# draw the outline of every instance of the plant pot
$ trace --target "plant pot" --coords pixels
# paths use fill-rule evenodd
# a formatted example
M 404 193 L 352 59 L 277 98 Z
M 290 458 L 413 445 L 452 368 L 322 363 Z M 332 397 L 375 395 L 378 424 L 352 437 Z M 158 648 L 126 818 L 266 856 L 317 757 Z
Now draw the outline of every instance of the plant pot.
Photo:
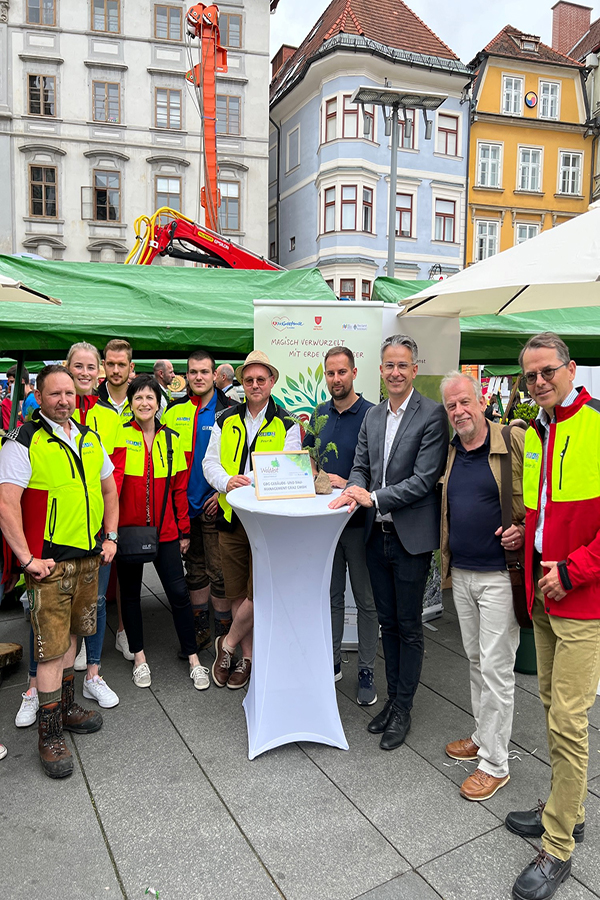
M 315 480 L 315 490 L 316 494 L 324 495 L 333 493 L 330 479 L 324 470 L 320 470 Z

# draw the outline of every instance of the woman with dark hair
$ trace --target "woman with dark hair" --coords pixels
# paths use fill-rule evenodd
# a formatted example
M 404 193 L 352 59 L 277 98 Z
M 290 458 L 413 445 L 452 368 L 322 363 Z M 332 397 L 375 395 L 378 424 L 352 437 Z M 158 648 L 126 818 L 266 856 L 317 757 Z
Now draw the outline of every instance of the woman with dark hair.
M 132 420 L 123 426 L 126 446 L 125 472 L 120 498 L 119 530 L 131 526 L 155 526 L 158 530 L 158 554 L 153 563 L 171 607 L 175 626 L 183 654 L 189 658 L 190 676 L 197 690 L 209 688 L 208 668 L 201 666 L 197 655 L 193 615 L 181 559 L 189 545 L 189 523 L 187 493 L 187 466 L 179 435 L 156 418 L 160 405 L 161 394 L 158 382 L 150 374 L 141 374 L 133 379 L 127 390 L 127 396 L 133 415 Z M 123 617 L 130 650 L 134 653 L 133 680 L 137 687 L 150 687 L 151 675 L 144 650 L 141 599 L 143 563 L 129 561 L 120 547 L 117 552 L 117 569 L 120 586 Z

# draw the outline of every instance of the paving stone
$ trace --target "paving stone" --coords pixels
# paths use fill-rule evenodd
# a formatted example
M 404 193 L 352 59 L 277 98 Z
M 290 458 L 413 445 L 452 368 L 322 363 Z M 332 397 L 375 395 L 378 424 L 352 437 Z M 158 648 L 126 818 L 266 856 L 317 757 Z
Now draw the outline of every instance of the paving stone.
M 471 897 L 480 900 L 499 900 L 511 897 L 512 886 L 516 878 L 523 869 L 535 856 L 535 852 L 528 842 L 510 834 L 502 828 L 498 828 L 426 864 L 419 869 L 419 874 L 446 900 L 464 900 Z M 560 900 L 591 900 L 596 896 L 572 876 L 561 886 L 559 894 Z
M 431 888 L 421 876 L 412 870 L 357 898 L 357 900 L 439 900 L 439 894 Z

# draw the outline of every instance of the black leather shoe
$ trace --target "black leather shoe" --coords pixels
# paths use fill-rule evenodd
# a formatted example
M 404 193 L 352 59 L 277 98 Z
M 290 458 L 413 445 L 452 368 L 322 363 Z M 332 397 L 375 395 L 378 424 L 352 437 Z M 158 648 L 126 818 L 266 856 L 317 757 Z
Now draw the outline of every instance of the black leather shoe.
M 380 741 L 380 748 L 384 750 L 393 750 L 400 746 L 404 741 L 410 729 L 411 721 L 410 711 L 400 711 L 393 707 L 391 716 L 387 727 Z
M 540 838 L 544 834 L 544 830 L 541 819 L 545 804 L 539 799 L 537 808 L 525 811 L 517 811 L 509 813 L 505 820 L 505 825 L 508 830 L 513 833 L 526 838 Z M 575 843 L 583 843 L 585 834 L 585 822 L 574 825 L 573 836 Z
M 381 712 L 371 719 L 367 727 L 369 732 L 375 734 L 382 734 L 386 729 L 392 714 L 392 710 L 393 700 L 388 699 L 385 704 Z
M 562 861 L 540 849 L 537 857 L 523 870 L 513 885 L 512 893 L 515 900 L 548 900 L 553 897 L 560 885 L 567 879 L 571 872 L 571 860 Z

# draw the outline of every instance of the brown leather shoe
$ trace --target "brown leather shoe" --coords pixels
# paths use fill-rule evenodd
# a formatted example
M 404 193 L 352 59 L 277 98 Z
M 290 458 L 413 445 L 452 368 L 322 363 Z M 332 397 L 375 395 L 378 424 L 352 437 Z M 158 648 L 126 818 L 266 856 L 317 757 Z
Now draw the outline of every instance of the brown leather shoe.
M 74 674 L 63 678 L 62 687 L 62 726 L 63 730 L 79 734 L 84 734 L 96 732 L 102 727 L 103 721 L 101 714 L 97 712 L 84 709 L 75 702 L 74 697 Z
M 445 752 L 450 758 L 458 760 L 473 760 L 477 759 L 480 748 L 470 738 L 458 740 L 447 744 L 445 748 Z
M 476 801 L 481 801 L 490 799 L 494 794 L 510 780 L 510 774 L 502 778 L 497 778 L 486 773 L 482 770 L 478 768 L 462 783 L 460 790 L 460 795 L 467 800 Z
M 63 778 L 71 775 L 73 771 L 73 758 L 65 743 L 63 734 L 61 704 L 57 701 L 40 707 L 38 727 L 38 748 L 41 763 L 45 773 L 52 778 Z
M 236 690 L 244 687 L 249 682 L 251 673 L 252 660 L 247 658 L 242 658 L 237 664 L 234 670 L 230 675 L 227 682 L 227 687 L 233 690 Z
M 232 655 L 227 650 L 223 649 L 224 636 L 220 636 L 215 639 L 215 659 L 211 669 L 214 682 L 217 687 L 224 687 L 227 683 L 229 678 L 232 665 Z

